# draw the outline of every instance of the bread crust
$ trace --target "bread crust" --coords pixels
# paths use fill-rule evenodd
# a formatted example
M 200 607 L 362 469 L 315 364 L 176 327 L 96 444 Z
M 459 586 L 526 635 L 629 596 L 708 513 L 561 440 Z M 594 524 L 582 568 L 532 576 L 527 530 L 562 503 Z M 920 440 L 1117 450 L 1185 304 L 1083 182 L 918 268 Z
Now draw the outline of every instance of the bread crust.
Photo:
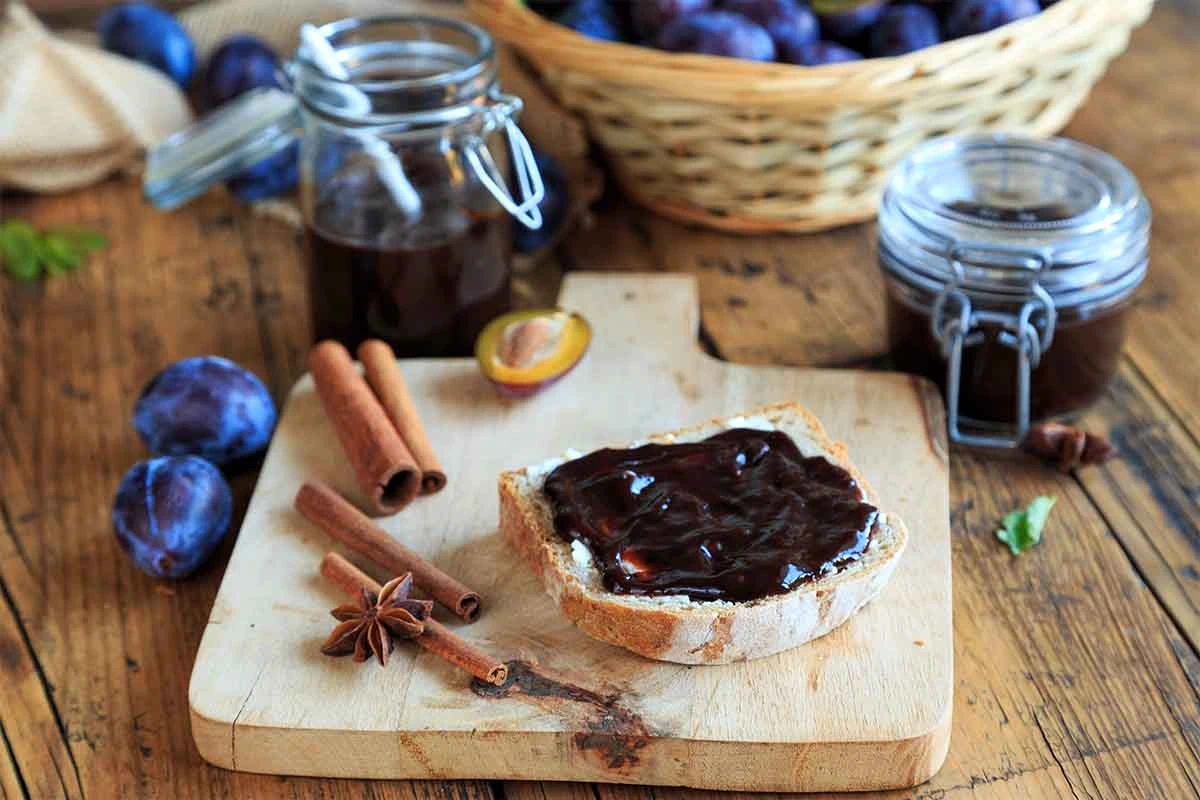
M 907 530 L 898 516 L 881 512 L 871 533 L 871 543 L 862 558 L 832 576 L 808 583 L 790 592 L 747 603 L 701 602 L 656 605 L 654 598 L 632 598 L 586 584 L 568 561 L 570 548 L 555 534 L 538 487 L 530 487 L 529 467 L 500 474 L 500 528 L 505 537 L 533 568 L 564 615 L 591 637 L 626 648 L 649 658 L 686 664 L 720 664 L 768 656 L 804 644 L 838 627 L 882 591 L 894 570 L 907 543 Z M 777 426 L 798 440 L 800 424 L 809 446 L 800 448 L 809 455 L 814 449 L 850 471 L 871 501 L 878 505 L 878 497 L 859 471 L 849 462 L 845 446 L 830 440 L 816 416 L 798 404 L 784 403 L 745 412 L 742 416 L 788 421 Z M 711 433 L 722 428 L 729 418 L 716 418 L 700 425 L 650 437 L 651 441 Z

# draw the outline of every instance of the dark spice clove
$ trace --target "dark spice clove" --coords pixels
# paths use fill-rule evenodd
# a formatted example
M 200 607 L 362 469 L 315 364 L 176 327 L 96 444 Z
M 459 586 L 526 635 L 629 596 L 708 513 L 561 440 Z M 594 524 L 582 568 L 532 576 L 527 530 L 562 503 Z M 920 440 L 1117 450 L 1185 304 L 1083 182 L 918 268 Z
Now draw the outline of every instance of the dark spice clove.
M 1104 436 L 1083 431 L 1063 423 L 1049 422 L 1032 427 L 1025 438 L 1022 445 L 1025 450 L 1047 461 L 1056 463 L 1059 469 L 1065 473 L 1082 466 L 1097 465 L 1106 462 L 1115 455 L 1115 449 Z

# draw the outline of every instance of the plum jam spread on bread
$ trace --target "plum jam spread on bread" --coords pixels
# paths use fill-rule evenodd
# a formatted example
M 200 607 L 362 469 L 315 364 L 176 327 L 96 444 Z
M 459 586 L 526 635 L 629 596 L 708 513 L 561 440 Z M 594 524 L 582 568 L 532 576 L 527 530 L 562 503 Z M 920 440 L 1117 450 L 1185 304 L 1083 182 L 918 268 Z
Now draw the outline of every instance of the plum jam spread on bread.
M 588 549 L 608 591 L 630 595 L 681 595 L 696 600 L 750 601 L 791 591 L 802 584 L 828 576 L 863 557 L 879 514 L 850 472 L 820 455 L 805 457 L 787 433 L 735 427 L 694 443 L 650 444 L 630 449 L 602 449 L 559 465 L 546 478 L 543 490 L 549 502 L 556 534 L 567 542 L 580 542 Z

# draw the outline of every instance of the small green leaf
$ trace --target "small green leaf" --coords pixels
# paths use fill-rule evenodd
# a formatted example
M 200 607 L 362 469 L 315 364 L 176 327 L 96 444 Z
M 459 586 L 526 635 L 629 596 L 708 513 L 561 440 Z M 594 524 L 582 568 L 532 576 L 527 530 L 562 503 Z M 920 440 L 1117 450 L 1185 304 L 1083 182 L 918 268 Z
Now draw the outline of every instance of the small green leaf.
M 13 218 L 4 223 L 0 228 L 0 234 L 7 236 L 19 236 L 36 237 L 36 231 L 29 223 L 21 219 Z
M 69 240 L 58 234 L 48 233 L 41 237 L 39 249 L 48 271 L 53 273 L 51 269 L 52 264 L 62 271 L 77 269 L 83 262 L 83 254 L 76 249 Z
M 26 254 L 18 255 L 5 254 L 3 261 L 6 271 L 16 279 L 24 281 L 35 281 L 41 273 L 41 264 L 37 257 Z
M 74 250 L 81 255 L 87 255 L 106 248 L 109 244 L 107 237 L 97 232 L 86 229 L 73 227 L 60 227 L 48 231 L 48 235 L 58 236 L 68 241 Z
M 1040 542 L 1042 531 L 1057 498 L 1048 496 L 1039 496 L 1024 510 L 1013 511 L 1006 515 L 1002 524 L 1002 528 L 996 531 L 996 537 L 1009 546 L 1013 555 L 1019 555 Z
M 18 280 L 29 281 L 35 280 L 41 274 L 41 260 L 39 252 L 37 233 L 29 224 L 21 220 L 12 219 L 0 226 L 0 255 L 3 259 L 6 271 Z
M 44 234 L 40 233 L 27 222 L 19 219 L 11 219 L 0 225 L 0 259 L 9 273 L 19 280 L 33 281 L 45 271 L 46 276 L 57 276 L 76 269 L 83 264 L 88 255 L 107 246 L 107 238 L 96 232 L 81 228 L 61 227 L 51 230 Z

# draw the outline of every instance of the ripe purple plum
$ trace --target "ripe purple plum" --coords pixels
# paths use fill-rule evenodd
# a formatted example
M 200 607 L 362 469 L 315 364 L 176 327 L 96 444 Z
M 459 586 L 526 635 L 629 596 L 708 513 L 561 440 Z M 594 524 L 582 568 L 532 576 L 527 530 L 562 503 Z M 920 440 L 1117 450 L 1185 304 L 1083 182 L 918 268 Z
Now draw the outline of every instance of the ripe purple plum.
M 653 41 L 662 29 L 669 23 L 683 16 L 710 9 L 713 5 L 712 0 L 637 0 L 632 9 L 632 22 L 635 33 L 644 41 Z
M 810 8 L 795 0 L 726 0 L 722 8 L 727 11 L 740 14 L 765 28 L 779 50 L 785 46 L 798 47 L 818 40 L 819 29 L 816 16 Z
M 156 68 L 168 76 L 183 89 L 187 88 L 195 71 L 196 56 L 194 43 L 186 31 L 173 15 L 151 4 L 139 2 L 119 4 L 104 12 L 97 21 L 97 32 L 102 46 L 107 50 Z
M 299 142 L 291 142 L 287 147 L 260 161 L 226 181 L 227 188 L 242 201 L 250 203 L 285 194 L 297 187 L 299 175 Z
M 217 107 L 254 88 L 267 87 L 283 88 L 279 59 L 270 46 L 256 36 L 245 34 L 236 34 L 225 39 L 210 56 L 203 76 L 203 88 L 209 107 Z
M 1036 0 L 955 0 L 951 6 L 946 21 L 946 32 L 949 37 L 956 38 L 986 32 L 1022 18 L 1038 14 L 1042 8 Z
M 207 461 L 194 456 L 156 458 L 137 463 L 124 475 L 117 489 L 112 512 L 114 531 L 119 544 L 141 570 L 155 577 L 181 580 L 193 573 L 208 559 L 228 530 L 232 514 L 232 495 L 229 487 L 219 470 Z
M 591 38 L 616 42 L 623 41 L 625 37 L 616 7 L 605 0 L 573 0 L 565 11 L 555 20 L 563 25 Z
M 255 454 L 266 446 L 273 432 L 277 417 L 275 406 L 266 387 L 256 376 L 229 360 L 215 356 L 203 356 L 183 359 L 168 366 L 147 384 L 137 401 L 134 416 L 134 426 L 152 453 L 168 455 L 195 455 L 217 464 L 224 464 Z
M 781 47 L 780 52 L 780 60 L 795 64 L 807 66 L 816 66 L 827 64 L 843 63 L 862 60 L 862 54 L 850 48 L 835 42 L 825 41 L 818 41 L 795 47 Z
M 869 51 L 872 56 L 879 57 L 898 56 L 913 52 L 938 44 L 941 40 L 938 18 L 931 9 L 918 5 L 898 5 L 887 8 L 878 23 L 869 33 Z
M 675 19 L 662 30 L 657 39 L 657 45 L 663 50 L 723 56 L 756 61 L 773 61 L 777 52 L 770 36 L 763 27 L 738 14 L 724 11 L 703 11 Z

